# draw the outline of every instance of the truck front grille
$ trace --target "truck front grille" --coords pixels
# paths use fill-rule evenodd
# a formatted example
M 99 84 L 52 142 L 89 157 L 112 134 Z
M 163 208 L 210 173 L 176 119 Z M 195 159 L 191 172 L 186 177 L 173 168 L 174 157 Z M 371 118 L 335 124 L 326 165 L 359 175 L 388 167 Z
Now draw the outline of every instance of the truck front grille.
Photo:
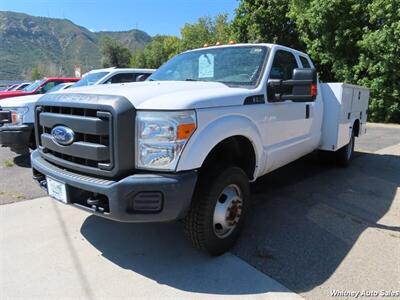
M 92 109 L 85 109 L 69 107 L 42 106 L 38 112 L 40 141 L 39 143 L 46 157 L 56 163 L 64 160 L 74 164 L 81 165 L 101 170 L 110 170 L 113 166 L 113 161 L 112 144 L 110 144 L 110 137 L 112 133 L 112 116 L 109 112 Z M 73 130 L 75 134 L 74 143 L 69 146 L 64 146 L 57 143 L 51 133 L 52 129 L 59 125 L 64 125 Z
M 123 106 L 125 110 L 121 110 L 121 105 L 114 107 L 119 101 L 110 101 L 110 105 L 98 105 L 98 98 L 95 103 L 86 97 L 87 103 L 83 101 L 79 103 L 71 102 L 56 103 L 43 101 L 36 108 L 36 116 L 35 127 L 38 147 L 42 157 L 53 164 L 82 173 L 87 173 L 104 177 L 111 177 L 134 170 L 134 108 L 130 105 L 131 110 L 126 109 L 126 101 L 130 104 L 124 97 Z M 57 126 L 64 126 L 72 130 L 74 134 L 73 142 L 68 145 L 61 145 L 52 134 L 52 129 Z M 125 126 L 128 119 L 130 127 Z

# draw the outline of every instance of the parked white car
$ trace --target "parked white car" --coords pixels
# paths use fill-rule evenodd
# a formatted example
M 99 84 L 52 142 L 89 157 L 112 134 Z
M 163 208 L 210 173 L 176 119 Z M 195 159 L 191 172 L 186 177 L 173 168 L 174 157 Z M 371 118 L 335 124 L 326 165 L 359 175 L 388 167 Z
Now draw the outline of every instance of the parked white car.
M 312 61 L 307 54 L 283 46 L 271 44 L 241 44 L 204 48 L 185 52 L 175 57 L 161 67 L 145 82 L 132 85 L 115 85 L 109 88 L 89 87 L 76 92 L 72 90 L 43 96 L 37 104 L 35 126 L 38 148 L 31 155 L 34 178 L 54 198 L 62 202 L 91 212 L 99 216 L 122 222 L 158 222 L 182 219 L 187 233 L 195 247 L 216 255 L 226 252 L 237 239 L 250 203 L 250 182 L 315 150 L 329 151 L 340 165 L 347 165 L 351 160 L 355 138 L 365 133 L 369 92 L 367 88 L 341 83 L 319 83 Z
M 0 145 L 4 147 L 8 147 L 16 153 L 21 154 L 29 152 L 29 148 L 34 149 L 36 146 L 33 128 L 34 120 L 34 108 L 37 101 L 42 95 L 36 93 L 35 95 L 23 96 L 16 98 L 11 98 L 0 101 Z M 147 79 L 155 70 L 151 69 L 121 68 L 108 68 L 93 70 L 85 74 L 82 79 L 75 83 L 59 84 L 46 93 L 54 92 L 68 88 L 74 88 L 92 85 L 119 83 L 124 83 L 140 81 Z
M 25 82 L 18 84 L 14 85 L 11 87 L 5 90 L 9 91 L 22 90 L 26 87 L 30 85 L 33 82 Z

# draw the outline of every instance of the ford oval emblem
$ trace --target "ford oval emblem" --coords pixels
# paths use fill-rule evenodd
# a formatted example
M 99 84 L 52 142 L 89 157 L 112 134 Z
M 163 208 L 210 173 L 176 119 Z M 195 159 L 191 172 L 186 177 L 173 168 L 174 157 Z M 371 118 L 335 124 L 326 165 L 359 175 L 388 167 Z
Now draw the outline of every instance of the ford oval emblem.
M 63 126 L 56 126 L 51 130 L 51 134 L 57 143 L 66 146 L 72 144 L 74 141 L 75 135 L 74 131 L 67 127 Z

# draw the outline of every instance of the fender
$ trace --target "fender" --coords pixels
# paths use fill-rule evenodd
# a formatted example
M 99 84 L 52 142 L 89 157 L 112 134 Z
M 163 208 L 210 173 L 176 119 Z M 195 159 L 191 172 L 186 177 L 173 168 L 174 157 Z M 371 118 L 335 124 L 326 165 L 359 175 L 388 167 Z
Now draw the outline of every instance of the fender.
M 178 163 L 176 171 L 190 170 L 200 168 L 207 156 L 217 144 L 226 139 L 233 136 L 242 136 L 247 138 L 252 144 L 255 152 L 256 162 L 254 178 L 257 178 L 258 171 L 264 158 L 264 155 L 261 136 L 258 128 L 250 119 L 242 115 L 229 115 L 213 120 L 204 127 L 199 126 L 185 147 Z

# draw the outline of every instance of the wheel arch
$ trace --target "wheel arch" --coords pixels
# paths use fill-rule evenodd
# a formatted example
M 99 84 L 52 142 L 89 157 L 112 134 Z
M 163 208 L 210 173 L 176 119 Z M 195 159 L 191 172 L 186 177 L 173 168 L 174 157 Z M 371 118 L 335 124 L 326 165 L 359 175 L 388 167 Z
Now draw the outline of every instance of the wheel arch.
M 353 124 L 352 128 L 355 136 L 357 137 L 359 136 L 360 126 L 360 121 L 359 119 L 355 119 L 353 123 Z
M 215 120 L 193 135 L 186 146 L 177 167 L 177 171 L 195 169 L 199 169 L 209 164 L 212 159 L 222 159 L 229 162 L 236 162 L 238 166 L 243 168 L 250 180 L 255 179 L 264 154 L 262 150 L 263 149 L 261 136 L 255 124 L 249 119 L 244 116 L 228 116 Z M 243 154 L 247 154 L 246 159 L 242 159 Z M 222 158 L 221 153 L 226 154 Z M 230 151 L 225 153 L 227 149 Z

